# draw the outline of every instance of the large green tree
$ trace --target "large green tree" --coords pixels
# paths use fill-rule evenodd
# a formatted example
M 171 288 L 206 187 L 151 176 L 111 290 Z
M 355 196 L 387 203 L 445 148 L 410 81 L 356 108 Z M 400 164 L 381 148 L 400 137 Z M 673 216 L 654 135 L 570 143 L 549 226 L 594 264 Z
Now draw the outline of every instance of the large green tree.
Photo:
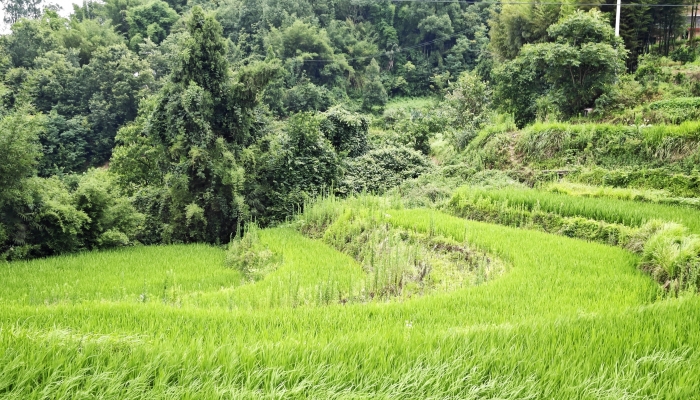
M 37 18 L 41 15 L 42 9 L 41 4 L 43 0 L 0 0 L 4 13 L 3 21 L 8 24 L 13 24 L 22 18 Z
M 503 109 L 515 113 L 516 121 L 520 126 L 534 120 L 539 99 L 546 98 L 564 117 L 582 113 L 584 107 L 591 107 L 596 99 L 615 81 L 617 75 L 624 72 L 627 52 L 620 38 L 616 37 L 606 18 L 597 9 L 589 12 L 577 11 L 548 28 L 549 36 L 557 39 L 551 42 L 525 45 L 515 59 L 505 63 L 494 72 L 496 79 L 496 93 Z
M 206 14 L 200 7 L 194 7 L 186 22 L 188 35 L 178 53 L 179 59 L 169 79 L 153 101 L 146 102 L 135 126 L 124 128 L 118 137 L 122 145 L 114 152 L 113 167 L 121 175 L 121 181 L 143 198 L 142 208 L 155 215 L 154 219 L 161 222 L 159 230 L 162 240 L 225 242 L 247 212 L 243 197 L 244 171 L 238 160 L 239 154 L 255 140 L 254 115 L 258 92 L 278 73 L 276 64 L 260 63 L 231 73 L 226 58 L 226 48 L 221 26 L 211 14 Z M 146 158 L 143 162 L 132 162 Z

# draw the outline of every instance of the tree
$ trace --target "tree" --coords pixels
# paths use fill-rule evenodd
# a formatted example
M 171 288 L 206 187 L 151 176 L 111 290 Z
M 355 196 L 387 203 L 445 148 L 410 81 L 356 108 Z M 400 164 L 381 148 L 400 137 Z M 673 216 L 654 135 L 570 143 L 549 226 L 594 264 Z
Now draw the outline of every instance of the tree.
M 125 41 L 122 36 L 116 33 L 110 24 L 101 23 L 95 20 L 89 19 L 85 19 L 81 21 L 77 19 L 71 19 L 69 29 L 61 31 L 60 36 L 64 47 L 70 49 L 77 49 L 81 66 L 89 63 L 94 52 L 101 47 L 108 47 L 114 45 L 121 44 Z
M 141 208 L 152 213 L 161 223 L 161 240 L 225 242 L 247 212 L 243 197 L 244 172 L 237 159 L 237 155 L 255 140 L 253 108 L 257 105 L 257 95 L 278 72 L 280 67 L 273 63 L 260 63 L 230 73 L 226 59 L 226 46 L 220 25 L 212 15 L 205 14 L 200 7 L 194 7 L 186 22 L 188 37 L 182 42 L 177 63 L 167 82 L 152 101 L 146 102 L 134 126 L 124 128 L 112 167 L 120 174 L 120 181 L 134 192 L 140 191 L 145 197 L 141 197 Z M 140 160 L 143 156 L 159 158 L 134 163 L 124 155 Z M 148 155 L 144 154 L 149 149 L 156 149 Z
M 28 109 L 20 109 L 8 115 L 4 116 L 0 119 L 0 207 L 5 202 L 12 191 L 19 190 L 27 178 L 35 175 L 41 153 L 41 147 L 39 141 L 39 134 L 43 128 L 44 117 L 31 115 Z
M 652 7 L 659 0 L 634 0 L 629 4 L 633 6 L 621 7 L 620 34 L 629 53 L 627 64 L 628 69 L 633 70 L 637 68 L 639 56 L 647 52 L 654 33 L 654 24 L 652 19 L 654 11 L 651 9 L 659 7 Z M 615 2 L 605 2 L 609 4 L 601 7 L 601 11 L 609 13 L 614 16 L 616 9 Z
M 454 124 L 451 126 L 456 129 L 452 139 L 454 145 L 459 149 L 464 149 L 470 140 L 474 138 L 483 125 L 487 120 L 487 114 L 491 106 L 492 96 L 491 88 L 474 73 L 468 72 L 463 72 L 455 82 L 451 83 L 445 96 L 446 105 L 448 106 L 448 113 L 454 117 Z
M 35 19 L 41 16 L 42 10 L 41 4 L 43 0 L 0 0 L 5 13 L 4 18 L 4 22 L 11 25 L 23 18 L 28 18 Z
M 369 119 L 364 115 L 349 112 L 338 106 L 324 113 L 321 125 L 321 129 L 327 139 L 331 142 L 337 153 L 351 157 L 357 157 L 362 155 L 368 151 L 368 139 Z
M 140 100 L 150 94 L 155 81 L 149 65 L 132 52 L 123 44 L 106 47 L 102 47 L 95 51 L 89 64 L 83 67 L 80 76 L 83 92 L 82 102 L 86 116 L 91 128 L 91 134 L 88 138 L 90 152 L 88 157 L 92 166 L 101 166 L 109 160 L 114 144 L 114 139 L 119 128 L 126 123 L 134 120 L 137 114 Z
M 381 81 L 380 74 L 380 69 L 376 60 L 372 58 L 372 60 L 365 70 L 365 76 L 366 82 L 362 89 L 363 97 L 363 101 L 362 105 L 364 110 L 381 110 L 386 104 L 388 100 L 388 95 Z
M 523 46 L 519 55 L 513 60 L 504 64 L 494 72 L 497 84 L 496 91 L 501 103 L 502 108 L 515 114 L 517 124 L 522 125 L 534 119 L 536 102 L 539 98 L 546 97 L 558 108 L 562 115 L 569 116 L 582 112 L 583 108 L 592 106 L 595 101 L 625 68 L 624 61 L 627 54 L 621 39 L 616 37 L 613 30 L 600 12 L 592 9 L 589 13 L 578 11 L 570 15 L 548 29 L 548 35 L 557 41 Z
M 12 34 L 6 38 L 5 46 L 14 66 L 16 67 L 31 68 L 36 57 L 44 54 L 49 51 L 60 49 L 61 43 L 59 38 L 56 32 L 65 28 L 65 20 L 54 13 L 47 13 L 45 17 L 38 20 L 21 20 L 12 25 Z
M 263 139 L 261 144 L 256 149 L 254 158 L 245 164 L 256 168 L 248 167 L 248 175 L 255 178 L 247 180 L 247 202 L 251 207 L 252 217 L 263 223 L 280 220 L 295 213 L 304 203 L 323 194 L 324 189 L 328 190 L 339 180 L 340 168 L 339 158 L 330 142 L 324 136 L 321 129 L 321 119 L 309 113 L 300 113 L 291 117 L 287 123 L 285 131 L 278 135 L 271 135 Z
M 132 47 L 137 48 L 142 41 L 147 38 L 157 44 L 163 41 L 168 34 L 172 26 L 179 18 L 177 12 L 170 7 L 168 3 L 160 0 L 154 0 L 145 4 L 127 8 L 126 13 L 126 20 L 129 26 L 129 33 L 130 43 Z
M 681 7 L 687 0 L 668 0 L 663 3 L 671 6 L 667 7 L 654 7 L 652 11 L 652 19 L 655 30 L 655 35 L 659 40 L 659 51 L 663 56 L 668 56 L 676 39 L 684 30 L 686 22 L 685 14 L 687 11 L 687 7 Z
M 556 4 L 541 4 L 534 2 L 528 4 L 510 4 L 504 5 L 500 12 L 493 12 L 489 22 L 490 30 L 489 34 L 491 39 L 490 44 L 499 60 L 511 60 L 519 54 L 520 50 L 525 44 L 542 42 L 548 39 L 547 28 L 558 20 L 561 14 L 561 6 Z

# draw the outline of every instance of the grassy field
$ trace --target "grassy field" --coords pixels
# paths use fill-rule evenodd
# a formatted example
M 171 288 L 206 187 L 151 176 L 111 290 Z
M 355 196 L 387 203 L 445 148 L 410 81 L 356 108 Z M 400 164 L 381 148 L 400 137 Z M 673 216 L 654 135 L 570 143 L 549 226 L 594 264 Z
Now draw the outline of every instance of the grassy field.
M 384 216 L 393 226 L 467 241 L 507 262 L 507 273 L 486 283 L 449 292 L 407 299 L 348 304 L 318 294 L 330 287 L 353 287 L 350 282 L 362 279 L 362 269 L 355 261 L 318 240 L 307 239 L 288 227 L 260 231 L 261 240 L 281 259 L 277 268 L 257 282 L 246 281 L 238 272 L 223 267 L 224 250 L 203 246 L 177 246 L 128 249 L 109 253 L 91 253 L 31 262 L 0 265 L 3 284 L 0 306 L 0 399 L 160 398 L 250 398 L 454 399 L 489 398 L 518 399 L 690 399 L 700 393 L 700 300 L 696 297 L 660 300 L 658 286 L 635 268 L 638 257 L 621 249 L 548 234 L 464 220 L 431 210 L 391 210 Z M 171 278 L 177 295 L 161 295 Z M 290 288 L 299 287 L 295 302 Z

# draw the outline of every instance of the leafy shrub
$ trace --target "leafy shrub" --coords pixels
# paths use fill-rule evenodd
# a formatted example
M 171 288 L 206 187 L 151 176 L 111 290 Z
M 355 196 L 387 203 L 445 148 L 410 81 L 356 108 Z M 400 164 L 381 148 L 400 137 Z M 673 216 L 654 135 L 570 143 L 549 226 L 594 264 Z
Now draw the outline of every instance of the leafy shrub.
M 659 58 L 651 54 L 647 54 L 639 57 L 639 64 L 637 69 L 635 72 L 635 76 L 636 80 L 645 85 L 661 82 L 668 82 L 670 78 L 670 74 L 664 71 L 659 65 Z
M 33 178 L 27 181 L 22 195 L 13 199 L 0 213 L 3 224 L 9 228 L 9 234 L 0 243 L 0 258 L 17 259 L 40 257 L 78 251 L 86 249 L 101 249 L 124 246 L 134 244 L 142 227 L 143 215 L 137 212 L 129 200 L 121 194 L 111 175 L 105 170 L 92 170 L 85 174 L 68 176 L 62 181 L 55 177 L 49 178 Z
M 345 154 L 350 157 L 358 157 L 365 153 L 368 149 L 367 136 L 369 126 L 369 122 L 368 118 L 360 114 L 350 112 L 340 107 L 335 107 L 324 114 L 324 118 L 321 123 L 321 130 L 334 147 L 339 154 Z
M 674 61 L 685 63 L 692 62 L 697 58 L 697 55 L 694 48 L 689 46 L 685 45 L 677 47 L 670 55 L 670 58 Z
M 594 115 L 603 115 L 611 112 L 633 108 L 646 99 L 644 86 L 634 79 L 634 75 L 629 74 L 625 74 L 620 76 L 618 81 L 602 94 L 595 102 Z
M 321 131 L 321 119 L 305 112 L 289 118 L 284 131 L 263 138 L 258 145 L 246 152 L 248 159 L 244 162 L 248 167 L 248 172 L 246 201 L 251 209 L 252 217 L 264 224 L 293 215 L 305 202 L 322 194 L 339 181 L 341 162 L 332 145 Z
M 365 191 L 375 193 L 380 193 L 401 183 L 405 180 L 417 177 L 429 170 L 430 162 L 426 157 L 414 150 L 404 147 L 387 147 L 373 150 L 362 156 L 348 161 L 346 175 L 339 190 L 344 193 L 361 192 Z
M 333 103 L 333 96 L 325 87 L 316 85 L 305 78 L 301 82 L 284 92 L 283 100 L 284 108 L 288 113 L 294 113 L 316 111 L 326 111 Z

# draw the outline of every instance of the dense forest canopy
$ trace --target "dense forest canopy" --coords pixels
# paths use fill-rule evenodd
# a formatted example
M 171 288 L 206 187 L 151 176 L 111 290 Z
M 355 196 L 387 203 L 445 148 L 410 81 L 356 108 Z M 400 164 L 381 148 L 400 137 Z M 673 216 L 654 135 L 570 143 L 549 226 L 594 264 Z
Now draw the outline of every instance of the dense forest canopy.
M 285 219 L 311 198 L 329 192 L 382 191 L 429 168 L 430 140 L 439 132 L 460 152 L 497 112 L 512 114 L 518 127 L 543 117 L 571 118 L 588 108 L 604 111 L 625 100 L 621 85 L 654 80 L 658 73 L 648 61 L 658 54 L 687 62 L 695 56 L 694 30 L 687 31 L 687 7 L 654 7 L 660 4 L 686 4 L 697 13 L 697 4 L 683 0 L 639 0 L 622 9 L 621 38 L 613 35 L 614 8 L 608 4 L 593 6 L 591 1 L 543 2 L 342 0 L 123 0 L 83 1 L 66 19 L 58 14 L 56 6 L 36 0 L 3 0 L 4 18 L 11 30 L 0 38 L 0 258 L 15 259 L 136 243 L 227 242 L 241 224 L 252 219 L 264 224 Z M 391 98 L 432 96 L 441 104 L 438 112 L 407 111 L 397 115 L 383 113 Z M 372 135 L 371 126 L 380 127 L 385 136 Z

